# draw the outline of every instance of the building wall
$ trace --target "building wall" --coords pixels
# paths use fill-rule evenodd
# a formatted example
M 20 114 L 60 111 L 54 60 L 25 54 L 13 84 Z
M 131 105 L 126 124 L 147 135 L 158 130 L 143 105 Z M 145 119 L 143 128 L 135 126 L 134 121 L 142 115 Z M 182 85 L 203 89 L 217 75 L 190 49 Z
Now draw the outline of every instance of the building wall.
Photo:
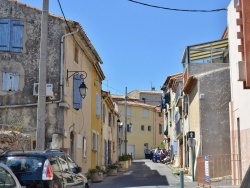
M 230 65 L 231 97 L 231 104 L 230 102 L 231 108 L 230 112 L 231 118 L 231 136 L 232 140 L 231 145 L 232 154 L 241 154 L 242 166 L 242 178 L 244 177 L 247 170 L 249 166 L 250 160 L 249 162 L 250 155 L 249 150 L 250 136 L 250 128 L 249 124 L 250 118 L 249 116 L 250 106 L 245 104 L 250 104 L 250 89 L 243 89 L 243 82 L 238 80 L 238 76 L 239 76 L 237 64 L 240 61 L 242 61 L 241 54 L 238 50 L 238 46 L 241 40 L 237 39 L 237 34 L 240 30 L 239 26 L 236 25 L 236 20 L 239 16 L 235 9 L 234 5 L 234 1 L 231 1 L 228 8 L 228 33 L 229 43 Z M 241 143 L 239 148 L 237 139 L 238 137 L 238 133 L 240 133 L 240 141 Z M 237 120 L 240 122 L 237 126 Z M 236 169 L 237 172 L 240 169 Z
M 74 153 L 73 157 L 77 164 L 81 165 L 83 172 L 87 172 L 91 167 L 91 148 L 92 144 L 91 129 L 91 123 L 92 119 L 87 117 L 91 117 L 91 111 L 88 109 L 91 109 L 91 95 L 92 91 L 91 84 L 92 70 L 91 63 L 87 59 L 85 54 L 82 50 L 78 50 L 79 54 L 78 55 L 78 63 L 74 62 L 75 47 L 76 43 L 73 37 L 70 35 L 65 38 L 64 69 L 64 75 L 67 75 L 67 70 L 72 71 L 84 71 L 87 73 L 87 77 L 83 80 L 88 88 L 87 95 L 82 101 L 82 109 L 77 110 L 72 108 L 73 106 L 73 75 L 67 82 L 64 78 L 64 99 L 65 103 L 69 105 L 69 108 L 64 108 L 64 118 L 65 116 L 64 124 L 64 128 L 68 135 L 64 139 L 63 148 L 70 148 L 70 132 L 73 131 L 74 135 Z M 83 138 L 86 139 L 86 151 L 83 155 L 84 149 L 83 142 Z M 68 75 L 70 76 L 75 72 L 72 72 Z M 79 74 L 85 74 L 84 72 Z M 75 38 L 77 37 L 75 33 Z
M 127 115 L 127 124 L 132 123 L 132 132 L 127 132 L 127 139 L 128 141 L 127 146 L 131 148 L 132 147 L 134 147 L 135 151 L 134 155 L 134 159 L 141 159 L 145 158 L 144 152 L 144 148 L 145 148 L 144 144 L 148 143 L 148 149 L 155 147 L 154 139 L 155 129 L 155 116 L 154 107 L 152 106 L 143 106 L 143 103 L 137 103 L 142 105 L 133 105 L 127 104 L 127 107 L 131 109 L 131 115 Z M 118 105 L 119 112 L 120 116 L 120 120 L 124 123 L 125 121 L 124 110 L 124 103 Z M 147 114 L 149 114 L 148 118 L 143 118 L 142 116 L 142 112 L 143 108 L 147 109 L 149 113 Z M 124 141 L 122 147 L 122 151 L 123 155 L 125 153 L 124 146 Z M 144 131 L 141 130 L 141 125 L 144 125 Z M 148 131 L 148 126 L 151 126 L 151 131 Z M 123 129 L 125 129 L 125 124 L 124 124 Z
M 226 67 L 230 66 L 229 65 L 228 63 L 192 63 L 188 64 L 188 76 L 204 73 L 210 71 L 221 68 Z
M 194 131 L 195 133 L 195 137 L 196 143 L 195 150 L 196 156 L 200 156 L 202 153 L 201 137 L 200 126 L 200 120 L 201 122 L 200 115 L 200 111 L 199 92 L 199 86 L 196 84 L 192 91 L 189 95 L 189 110 L 188 114 L 189 126 L 189 131 Z M 189 167 L 193 167 L 192 166 L 192 158 L 191 151 L 190 149 L 189 156 Z M 190 168 L 189 171 L 193 170 Z
M 40 40 L 41 32 L 40 34 L 41 24 L 41 11 L 13 1 L 9 1 L 1 0 L 0 15 L 1 18 L 8 18 L 20 20 L 24 21 L 23 38 L 23 51 L 20 53 L 12 53 L 0 51 L 0 62 L 1 60 L 0 68 L 1 72 L 0 81 L 0 86 L 2 89 L 2 76 L 4 71 L 9 72 L 15 72 L 20 74 L 19 91 L 17 92 L 10 92 L 0 91 L 0 124 L 13 125 L 19 125 L 22 132 L 29 133 L 33 142 L 36 140 L 37 102 L 37 96 L 33 96 L 33 84 L 38 82 L 40 54 Z M 63 34 L 65 24 L 63 20 L 50 16 L 49 22 L 48 45 L 47 78 L 47 83 L 52 83 L 55 97 L 53 100 L 59 100 L 59 81 L 60 59 L 60 38 Z M 62 135 L 63 129 L 62 122 L 62 118 L 57 116 L 62 115 L 62 110 L 57 106 L 59 105 L 55 103 L 46 105 L 46 143 L 49 143 L 52 138 L 52 132 L 56 132 Z M 52 101 L 49 97 L 46 101 Z M 49 116 L 48 112 L 52 113 Z
M 98 96 L 96 95 L 101 96 L 101 80 L 97 74 L 96 70 L 94 68 L 92 64 L 92 70 L 91 68 L 92 73 L 91 80 L 92 81 L 91 84 L 92 89 L 91 94 L 92 94 L 91 99 L 91 118 L 92 136 L 91 136 L 93 140 L 93 133 L 96 133 L 98 136 L 98 147 L 97 151 L 92 149 L 91 156 L 91 168 L 95 168 L 97 166 L 101 165 L 102 155 L 101 156 L 102 152 L 103 148 L 102 149 L 103 143 L 102 136 L 102 132 L 101 113 L 99 117 L 99 115 L 97 115 L 97 110 L 98 102 L 96 98 Z M 92 139 L 92 144 L 91 148 L 93 148 L 93 141 Z
M 229 68 L 223 68 L 198 77 L 199 82 L 200 114 L 200 120 L 201 134 L 202 138 L 201 140 L 202 144 L 202 148 L 201 155 L 227 154 L 230 154 L 230 138 L 229 115 L 228 111 L 229 111 L 230 91 L 230 79 Z
M 162 141 L 163 142 L 165 143 L 164 140 L 164 130 L 165 132 L 164 125 L 164 113 L 160 111 L 160 110 L 159 106 L 157 109 L 156 107 L 155 120 L 155 145 L 160 145 Z M 160 123 L 162 127 L 161 134 L 160 132 Z

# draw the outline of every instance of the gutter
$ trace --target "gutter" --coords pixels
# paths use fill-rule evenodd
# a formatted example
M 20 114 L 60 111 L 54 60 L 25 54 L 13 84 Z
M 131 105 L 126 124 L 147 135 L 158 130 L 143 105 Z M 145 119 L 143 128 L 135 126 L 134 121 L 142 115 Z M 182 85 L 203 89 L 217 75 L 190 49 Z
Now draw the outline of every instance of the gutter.
M 60 68 L 60 99 L 58 100 L 54 100 L 44 103 L 46 104 L 61 103 L 62 101 L 63 95 L 62 97 L 63 87 L 63 65 L 64 57 L 64 53 L 63 49 L 64 39 L 66 36 L 73 35 L 75 33 L 79 32 L 79 29 L 77 29 L 77 30 L 70 33 L 68 33 L 62 36 L 61 39 L 61 45 L 60 49 L 61 53 Z M 39 104 L 37 103 L 31 103 L 27 104 L 23 104 L 13 105 L 8 105 L 0 106 L 0 109 L 6 108 L 10 108 L 25 107 L 36 106 Z M 68 106 L 64 104 L 63 104 L 60 106 Z

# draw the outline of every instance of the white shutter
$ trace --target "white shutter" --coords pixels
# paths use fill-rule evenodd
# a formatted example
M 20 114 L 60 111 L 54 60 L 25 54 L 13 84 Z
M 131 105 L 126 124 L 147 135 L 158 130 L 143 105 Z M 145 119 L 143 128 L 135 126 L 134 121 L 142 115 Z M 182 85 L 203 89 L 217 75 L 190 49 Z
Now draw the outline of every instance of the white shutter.
M 99 94 L 96 94 L 96 115 L 99 116 L 101 115 L 101 98 Z

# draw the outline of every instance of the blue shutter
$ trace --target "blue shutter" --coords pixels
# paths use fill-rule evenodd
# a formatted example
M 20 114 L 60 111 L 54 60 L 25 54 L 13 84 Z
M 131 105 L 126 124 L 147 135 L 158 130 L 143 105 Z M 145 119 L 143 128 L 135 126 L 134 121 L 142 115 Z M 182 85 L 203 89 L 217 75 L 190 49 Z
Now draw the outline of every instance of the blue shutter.
M 9 77 L 9 73 L 5 72 L 3 72 L 2 86 L 2 90 L 5 91 L 9 90 L 8 89 L 8 83 Z
M 13 52 L 22 52 L 23 46 L 23 28 L 24 26 L 23 21 L 12 21 L 11 24 L 11 40 L 10 51 Z
M 177 149 L 178 145 L 177 144 L 177 140 L 173 140 L 173 154 L 176 155 L 177 155 Z
M 3 51 L 10 51 L 10 20 L 8 19 L 0 19 L 0 50 Z
M 74 78 L 73 83 L 74 81 L 73 86 L 73 108 L 78 110 L 81 109 L 82 109 L 82 98 L 80 94 L 79 87 L 81 85 L 82 81 L 82 79 L 80 75 L 79 74 L 75 74 L 73 78 Z
M 19 89 L 19 79 L 20 75 L 17 73 L 13 73 L 12 84 L 12 91 L 18 91 Z
M 98 94 L 96 94 L 96 115 L 99 116 L 101 115 L 101 96 Z

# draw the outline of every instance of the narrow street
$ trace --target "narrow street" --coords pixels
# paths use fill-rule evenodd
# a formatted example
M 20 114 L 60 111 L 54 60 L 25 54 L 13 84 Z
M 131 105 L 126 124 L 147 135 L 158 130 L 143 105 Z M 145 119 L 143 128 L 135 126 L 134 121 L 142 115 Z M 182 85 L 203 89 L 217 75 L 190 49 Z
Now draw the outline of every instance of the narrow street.
M 134 160 L 131 165 L 126 171 L 122 172 L 118 172 L 118 176 L 104 176 L 104 181 L 99 183 L 91 183 L 91 188 L 133 188 L 137 187 L 156 188 L 172 187 L 176 188 L 180 188 L 180 181 L 179 176 L 173 175 L 170 167 L 166 165 L 159 163 L 154 163 L 150 160 Z M 185 176 L 184 181 L 184 188 L 193 188 L 197 186 L 197 182 L 192 182 L 190 177 Z

